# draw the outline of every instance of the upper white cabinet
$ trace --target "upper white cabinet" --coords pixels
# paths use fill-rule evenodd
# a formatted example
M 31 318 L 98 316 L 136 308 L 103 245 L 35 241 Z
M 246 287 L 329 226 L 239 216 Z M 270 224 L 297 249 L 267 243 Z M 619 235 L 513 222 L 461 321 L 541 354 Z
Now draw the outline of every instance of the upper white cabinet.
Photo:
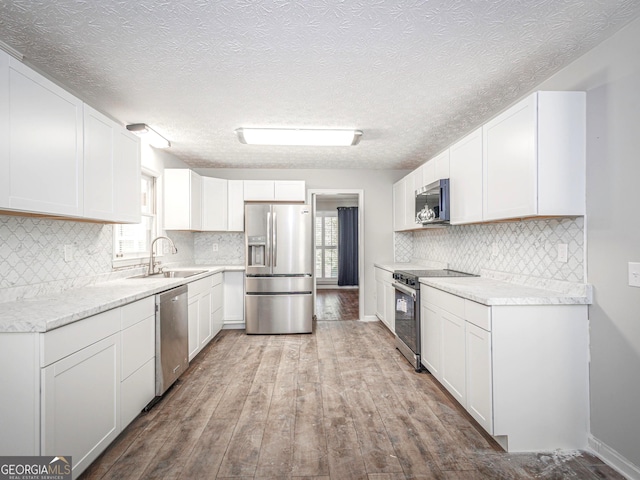
M 84 104 L 84 216 L 88 218 L 123 223 L 136 223 L 140 221 L 140 139 L 129 132 L 123 127 L 94 109 Z
M 284 181 L 262 180 L 244 180 L 244 201 L 282 201 L 303 202 L 306 200 L 305 181 Z
M 168 169 L 164 171 L 164 228 L 171 230 L 202 230 L 202 177 L 195 172 L 189 169 Z
M 483 221 L 534 216 L 575 215 L 585 215 L 585 165 L 586 105 L 584 92 L 536 92 L 506 111 L 483 126 Z
M 221 179 L 209 177 L 202 177 L 202 231 L 226 231 L 228 228 L 228 181 L 225 179 Z
M 13 210 L 76 217 L 83 216 L 83 105 L 80 100 L 16 60 L 2 53 L 0 60 L 0 122 L 3 138 L 0 156 L 0 208 Z
M 449 178 L 450 158 L 450 151 L 447 149 L 431 159 L 421 166 L 422 178 L 421 186 L 427 185 L 441 179 Z
M 450 149 L 450 205 L 451 211 L 450 220 L 451 224 L 455 224 L 479 222 L 483 220 L 482 201 L 482 128 L 480 128 L 453 145 Z
M 393 185 L 393 221 L 394 231 L 401 231 L 405 229 L 406 193 L 406 181 L 404 177 Z
M 241 232 L 244 231 L 244 181 L 240 180 L 228 180 L 228 202 L 227 200 L 228 210 L 227 214 L 228 218 L 228 223 L 227 227 L 228 231 L 237 231 Z

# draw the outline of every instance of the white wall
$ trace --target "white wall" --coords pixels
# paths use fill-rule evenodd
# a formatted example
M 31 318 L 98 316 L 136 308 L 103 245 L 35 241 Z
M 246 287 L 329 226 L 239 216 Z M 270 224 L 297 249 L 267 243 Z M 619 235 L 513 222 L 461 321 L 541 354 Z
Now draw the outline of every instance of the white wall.
M 590 391 L 591 395 L 591 431 L 593 436 L 634 464 L 640 467 L 640 294 L 640 288 L 629 287 L 627 283 L 627 261 L 640 262 L 640 20 L 637 20 L 539 86 L 541 90 L 583 90 L 587 92 L 587 278 L 594 288 L 594 304 L 590 307 L 591 345 Z M 640 469 L 632 473 L 640 478 Z
M 375 315 L 375 281 L 374 262 L 391 263 L 393 258 L 392 203 L 392 185 L 409 172 L 405 170 L 326 170 L 296 169 L 194 169 L 200 174 L 214 177 L 232 179 L 256 179 L 305 180 L 307 189 L 364 189 L 364 228 L 363 237 L 365 242 L 364 251 L 365 286 L 364 297 L 364 315 Z

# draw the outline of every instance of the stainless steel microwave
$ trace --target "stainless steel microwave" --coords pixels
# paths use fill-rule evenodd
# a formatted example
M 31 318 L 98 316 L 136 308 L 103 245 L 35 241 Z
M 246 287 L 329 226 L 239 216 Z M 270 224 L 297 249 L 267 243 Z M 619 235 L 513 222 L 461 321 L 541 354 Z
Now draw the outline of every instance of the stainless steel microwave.
M 450 208 L 449 179 L 441 179 L 416 190 L 415 203 L 416 223 L 424 225 L 437 224 L 448 224 L 450 219 Z

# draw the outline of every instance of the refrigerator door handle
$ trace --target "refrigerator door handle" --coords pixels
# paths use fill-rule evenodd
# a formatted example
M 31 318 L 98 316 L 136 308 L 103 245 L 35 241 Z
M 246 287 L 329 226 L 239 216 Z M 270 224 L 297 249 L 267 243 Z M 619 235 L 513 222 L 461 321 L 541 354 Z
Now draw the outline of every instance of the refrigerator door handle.
M 271 268 L 272 248 L 272 225 L 271 212 L 267 212 L 267 224 L 266 247 L 266 254 L 265 265 Z
M 272 266 L 275 267 L 277 266 L 277 253 L 278 249 L 277 240 L 277 212 L 273 212 L 273 262 Z

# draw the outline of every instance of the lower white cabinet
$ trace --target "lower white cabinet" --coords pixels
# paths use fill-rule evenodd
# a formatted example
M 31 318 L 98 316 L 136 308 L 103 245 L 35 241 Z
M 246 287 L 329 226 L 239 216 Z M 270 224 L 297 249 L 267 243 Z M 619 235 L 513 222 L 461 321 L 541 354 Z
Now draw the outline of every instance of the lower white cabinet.
M 376 315 L 387 327 L 392 333 L 395 333 L 395 309 L 394 305 L 395 299 L 395 290 L 392 284 L 393 280 L 392 273 L 380 267 L 376 267 L 376 292 L 377 296 L 376 303 Z
M 120 385 L 120 365 L 119 334 L 114 334 L 42 369 L 42 415 L 41 419 L 42 435 L 42 455 L 61 455 L 61 451 L 73 457 L 73 473 L 83 471 L 117 436 L 120 431 L 119 407 Z
M 222 328 L 223 318 L 223 287 L 222 283 L 223 277 L 222 273 L 215 274 L 188 284 L 188 320 L 189 326 L 188 330 L 189 362 L 201 351 Z
M 487 306 L 422 284 L 421 291 L 421 325 L 422 363 L 488 433 L 492 435 L 507 451 L 537 451 L 561 449 L 582 449 L 586 447 L 588 431 L 588 305 L 501 305 Z
M 223 274 L 224 279 L 223 286 L 223 325 L 227 328 L 244 328 L 245 323 L 244 318 L 244 271 L 228 271 Z
M 77 477 L 100 454 L 155 396 L 155 302 L 153 296 L 75 322 L 44 333 L 0 333 L 0 361 L 12 367 L 0 370 L 0 383 L 13 386 L 3 394 L 0 412 L 0 451 L 8 455 L 59 455 L 63 453 L 73 457 L 73 478 Z
M 491 353 L 491 333 L 473 324 L 468 322 L 466 326 L 466 409 L 472 416 L 488 433 L 493 434 L 492 382 Z

